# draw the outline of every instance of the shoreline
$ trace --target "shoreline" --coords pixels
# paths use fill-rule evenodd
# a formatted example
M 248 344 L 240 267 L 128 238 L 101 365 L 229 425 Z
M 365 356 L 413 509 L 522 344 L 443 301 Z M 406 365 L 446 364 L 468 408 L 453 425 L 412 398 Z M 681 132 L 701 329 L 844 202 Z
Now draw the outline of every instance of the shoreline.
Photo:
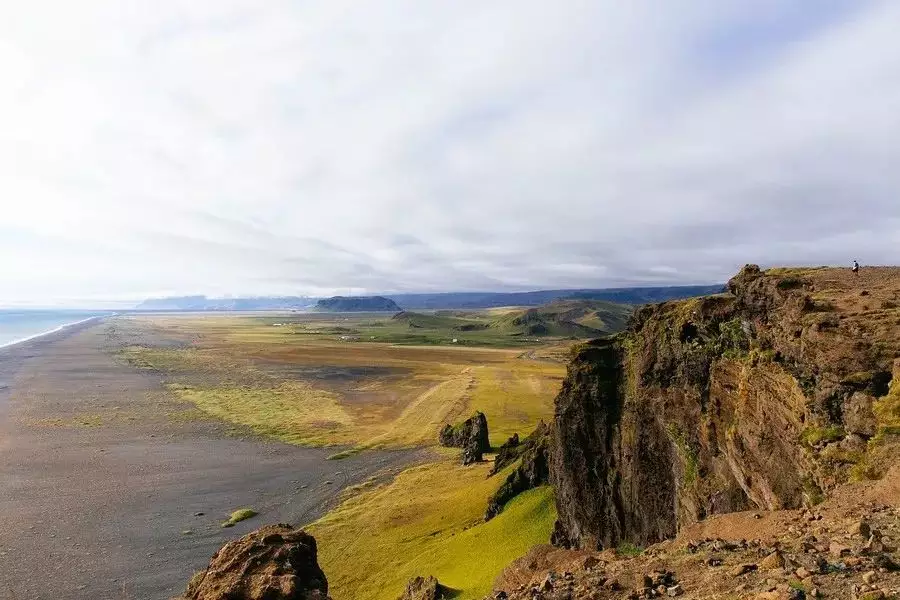
M 62 332 L 67 329 L 97 320 L 103 319 L 113 315 L 98 315 L 79 320 L 63 324 L 51 329 L 7 342 L 0 343 L 0 350 L 4 350 L 49 335 Z

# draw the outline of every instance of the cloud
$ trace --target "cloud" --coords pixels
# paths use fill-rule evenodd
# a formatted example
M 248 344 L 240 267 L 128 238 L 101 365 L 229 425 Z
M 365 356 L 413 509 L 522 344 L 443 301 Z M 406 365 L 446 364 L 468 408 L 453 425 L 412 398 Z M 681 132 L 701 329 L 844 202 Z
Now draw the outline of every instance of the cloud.
M 0 232 L 0 302 L 114 298 L 183 293 L 278 294 L 474 289 L 513 289 L 723 281 L 743 263 L 898 263 L 900 90 L 900 44 L 891 25 L 900 19 L 900 6 L 890 2 L 826 0 L 813 11 L 796 3 L 695 0 L 686 3 L 495 0 L 474 4 L 401 0 L 310 2 L 227 0 L 163 0 L 151 3 L 90 0 L 75 4 L 39 0 L 0 6 Z

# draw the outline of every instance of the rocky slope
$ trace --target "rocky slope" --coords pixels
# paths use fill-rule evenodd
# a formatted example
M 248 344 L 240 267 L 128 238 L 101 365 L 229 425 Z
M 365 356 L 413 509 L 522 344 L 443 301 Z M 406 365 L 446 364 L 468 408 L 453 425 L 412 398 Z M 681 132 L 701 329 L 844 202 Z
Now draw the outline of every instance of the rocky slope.
M 885 600 L 900 595 L 900 567 L 897 563 L 897 546 L 900 541 L 900 467 L 880 481 L 847 484 L 814 509 L 749 512 L 720 515 L 685 528 L 677 538 L 652 545 L 642 552 L 630 547 L 627 551 L 563 550 L 549 546 L 538 547 L 506 569 L 497 583 L 497 591 L 484 600 L 633 600 L 647 598 L 797 600 L 820 598 L 839 600 Z
M 895 454 L 900 422 L 900 268 L 865 268 L 858 277 L 843 269 L 767 270 L 748 265 L 729 282 L 727 294 L 645 307 L 636 313 L 626 334 L 582 346 L 574 356 L 557 402 L 552 434 L 550 476 L 555 489 L 559 517 L 553 542 L 566 547 L 609 548 L 625 542 L 643 546 L 673 536 L 683 527 L 715 514 L 752 509 L 772 510 L 814 505 L 836 486 L 850 478 L 881 477 Z

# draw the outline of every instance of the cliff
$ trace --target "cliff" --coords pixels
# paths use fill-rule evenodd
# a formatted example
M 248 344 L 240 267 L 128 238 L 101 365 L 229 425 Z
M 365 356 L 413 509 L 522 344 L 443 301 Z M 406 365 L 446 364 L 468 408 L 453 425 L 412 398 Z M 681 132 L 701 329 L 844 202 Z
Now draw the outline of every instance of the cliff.
M 624 334 L 578 347 L 557 400 L 552 433 L 550 479 L 555 488 L 558 517 L 554 540 L 558 545 L 590 548 L 615 546 L 623 541 L 644 545 L 675 535 L 679 529 L 713 514 L 760 508 L 770 510 L 816 504 L 835 487 L 851 478 L 877 478 L 890 466 L 900 426 L 900 309 L 900 268 L 869 268 L 856 277 L 847 269 L 785 269 L 765 271 L 749 264 L 729 282 L 727 294 L 648 306 L 637 311 Z

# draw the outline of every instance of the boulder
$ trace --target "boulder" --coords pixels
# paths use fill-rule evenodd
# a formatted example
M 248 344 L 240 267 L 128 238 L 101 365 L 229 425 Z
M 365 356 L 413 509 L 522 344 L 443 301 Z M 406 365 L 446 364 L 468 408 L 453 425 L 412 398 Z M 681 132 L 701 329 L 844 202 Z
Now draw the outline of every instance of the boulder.
M 326 577 L 317 562 L 317 548 L 315 538 L 303 531 L 284 524 L 266 526 L 228 543 L 214 555 L 206 569 L 194 575 L 180 600 L 327 600 L 328 585 Z
M 463 460 L 464 464 L 481 461 L 484 453 L 491 450 L 489 438 L 487 419 L 483 413 L 477 411 L 472 417 L 455 425 L 445 425 L 439 435 L 439 442 L 441 446 L 463 448 L 464 452 Z
M 446 590 L 438 581 L 434 576 L 427 577 L 415 577 L 408 582 L 405 590 L 398 600 L 439 600 L 447 597 Z
M 877 421 L 873 409 L 874 398 L 867 394 L 860 392 L 854 392 L 844 407 L 844 421 L 845 429 L 850 433 L 869 438 L 875 435 L 877 428 Z

